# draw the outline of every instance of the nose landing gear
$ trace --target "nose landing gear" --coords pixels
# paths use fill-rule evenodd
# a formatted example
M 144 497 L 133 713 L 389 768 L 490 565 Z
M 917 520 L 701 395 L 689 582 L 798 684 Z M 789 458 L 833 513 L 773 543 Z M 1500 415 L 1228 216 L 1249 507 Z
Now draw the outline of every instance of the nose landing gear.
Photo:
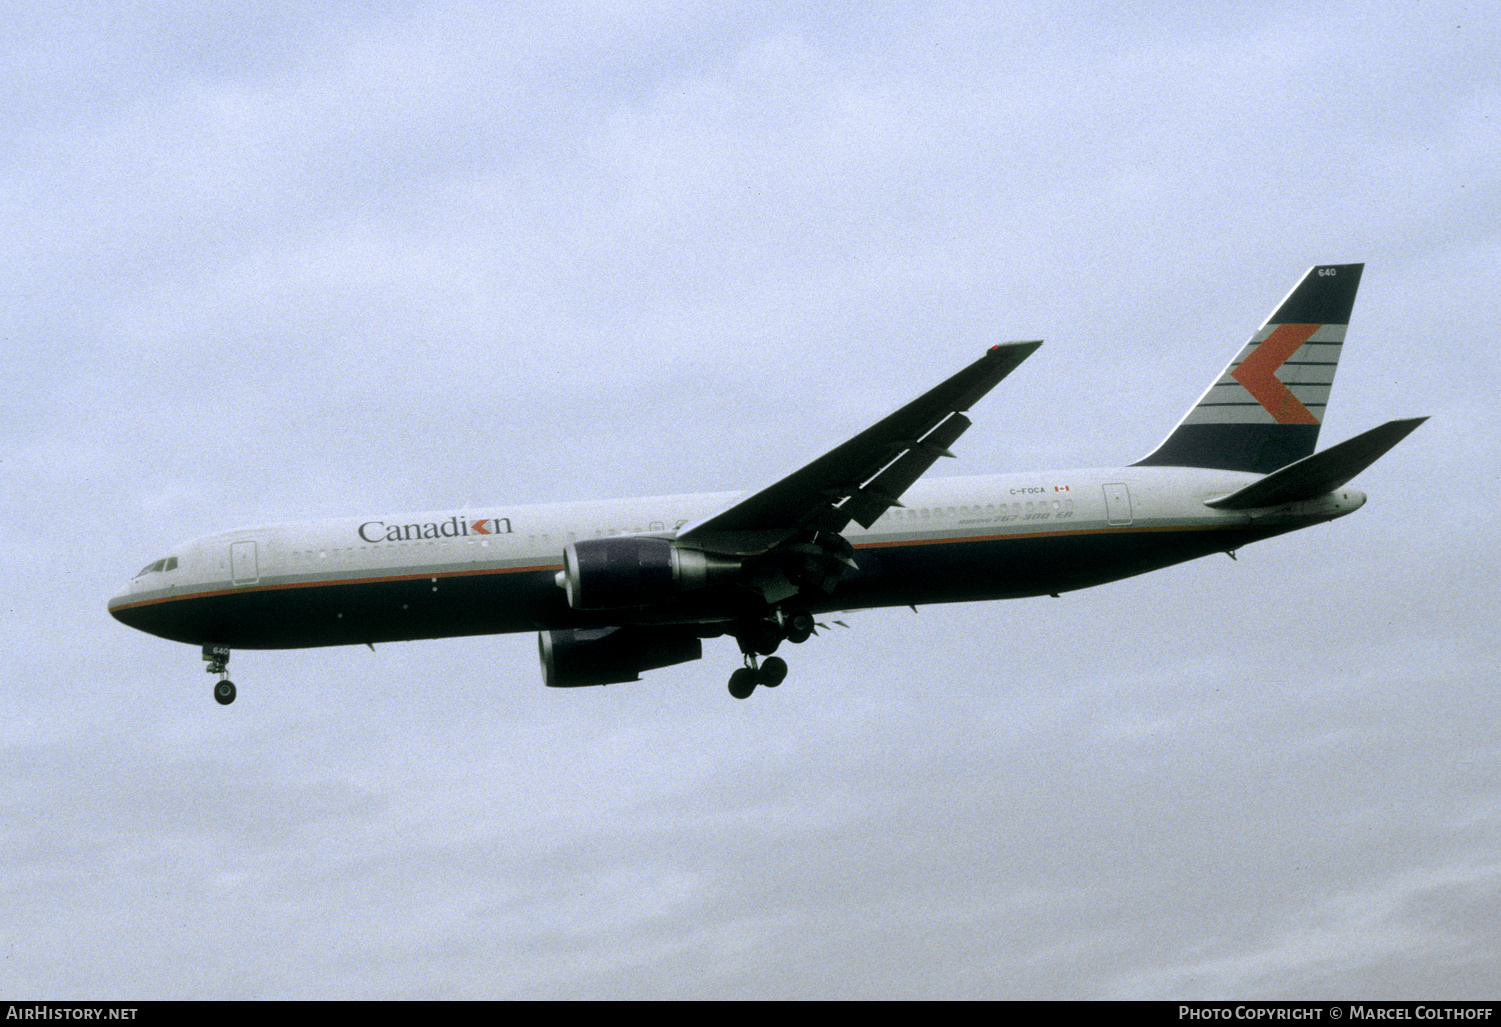
M 227 666 L 231 653 L 229 646 L 206 644 L 202 648 L 202 658 L 208 665 L 205 669 L 207 673 L 220 675 L 220 679 L 214 686 L 213 693 L 215 700 L 221 705 L 228 705 L 234 702 L 237 692 L 235 685 L 228 677 Z

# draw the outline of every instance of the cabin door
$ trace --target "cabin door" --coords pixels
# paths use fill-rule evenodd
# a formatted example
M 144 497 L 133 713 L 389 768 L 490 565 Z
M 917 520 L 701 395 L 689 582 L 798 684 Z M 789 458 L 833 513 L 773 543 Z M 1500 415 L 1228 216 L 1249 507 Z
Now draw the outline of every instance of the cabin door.
M 1124 483 L 1108 483 L 1103 486 L 1107 509 L 1107 522 L 1113 526 L 1123 526 L 1132 524 L 1131 502 L 1128 486 Z
M 255 541 L 232 542 L 231 548 L 232 582 L 235 586 L 254 584 L 259 579 L 258 568 L 257 545 Z

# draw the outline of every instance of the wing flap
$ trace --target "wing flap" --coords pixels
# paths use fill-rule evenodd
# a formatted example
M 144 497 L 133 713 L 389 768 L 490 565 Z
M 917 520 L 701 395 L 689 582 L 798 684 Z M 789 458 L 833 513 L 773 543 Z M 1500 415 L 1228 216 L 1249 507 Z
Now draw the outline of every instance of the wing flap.
M 900 506 L 899 498 L 941 457 L 952 457 L 949 447 L 970 427 L 971 421 L 961 413 L 955 412 L 883 469 L 834 511 L 843 521 L 829 530 L 841 531 L 851 519 L 868 529 L 892 506 Z

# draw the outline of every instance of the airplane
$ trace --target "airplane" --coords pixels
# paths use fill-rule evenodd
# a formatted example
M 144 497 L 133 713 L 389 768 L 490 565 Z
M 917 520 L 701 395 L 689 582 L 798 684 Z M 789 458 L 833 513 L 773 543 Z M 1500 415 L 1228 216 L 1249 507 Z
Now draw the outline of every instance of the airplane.
M 641 673 L 702 658 L 704 639 L 731 635 L 743 658 L 727 686 L 738 700 L 781 684 L 789 671 L 777 648 L 810 640 L 828 615 L 867 608 L 1059 595 L 1174 565 L 1345 516 L 1365 504 L 1365 494 L 1344 486 L 1427 419 L 1394 420 L 1316 453 L 1316 443 L 1364 264 L 1330 264 L 1311 267 L 1156 449 L 1129 466 L 920 480 L 972 424 L 965 412 L 1038 349 L 1040 341 L 1001 343 L 935 387 L 842 444 L 760 491 L 379 515 L 245 528 L 186 542 L 142 569 L 107 605 L 116 620 L 144 632 L 200 647 L 220 705 L 237 697 L 226 668 L 232 651 L 363 644 L 537 630 L 544 683 L 556 688 L 640 681 Z

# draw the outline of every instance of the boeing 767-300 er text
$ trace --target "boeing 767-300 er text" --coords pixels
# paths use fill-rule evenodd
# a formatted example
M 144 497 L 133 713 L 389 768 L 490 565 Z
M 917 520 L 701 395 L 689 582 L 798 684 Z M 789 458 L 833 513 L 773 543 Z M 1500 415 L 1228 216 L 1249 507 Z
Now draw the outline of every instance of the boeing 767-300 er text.
M 538 630 L 543 677 L 550 687 L 597 685 L 638 680 L 642 672 L 702 658 L 702 639 L 728 634 L 737 641 L 745 663 L 730 676 L 729 691 L 739 699 L 782 682 L 788 667 L 773 651 L 813 636 L 819 616 L 849 609 L 1054 595 L 1132 576 L 1341 517 L 1366 501 L 1346 484 L 1425 420 L 1393 420 L 1316 454 L 1315 447 L 1363 265 L 1347 264 L 1311 268 L 1156 450 L 1128 467 L 918 480 L 972 423 L 964 413 L 1041 345 L 1038 341 L 1005 343 L 866 430 L 762 491 L 374 516 L 248 528 L 188 542 L 145 567 L 108 605 L 119 622 L 168 639 L 201 646 L 221 705 L 236 697 L 226 669 L 231 650 L 343 645 Z

